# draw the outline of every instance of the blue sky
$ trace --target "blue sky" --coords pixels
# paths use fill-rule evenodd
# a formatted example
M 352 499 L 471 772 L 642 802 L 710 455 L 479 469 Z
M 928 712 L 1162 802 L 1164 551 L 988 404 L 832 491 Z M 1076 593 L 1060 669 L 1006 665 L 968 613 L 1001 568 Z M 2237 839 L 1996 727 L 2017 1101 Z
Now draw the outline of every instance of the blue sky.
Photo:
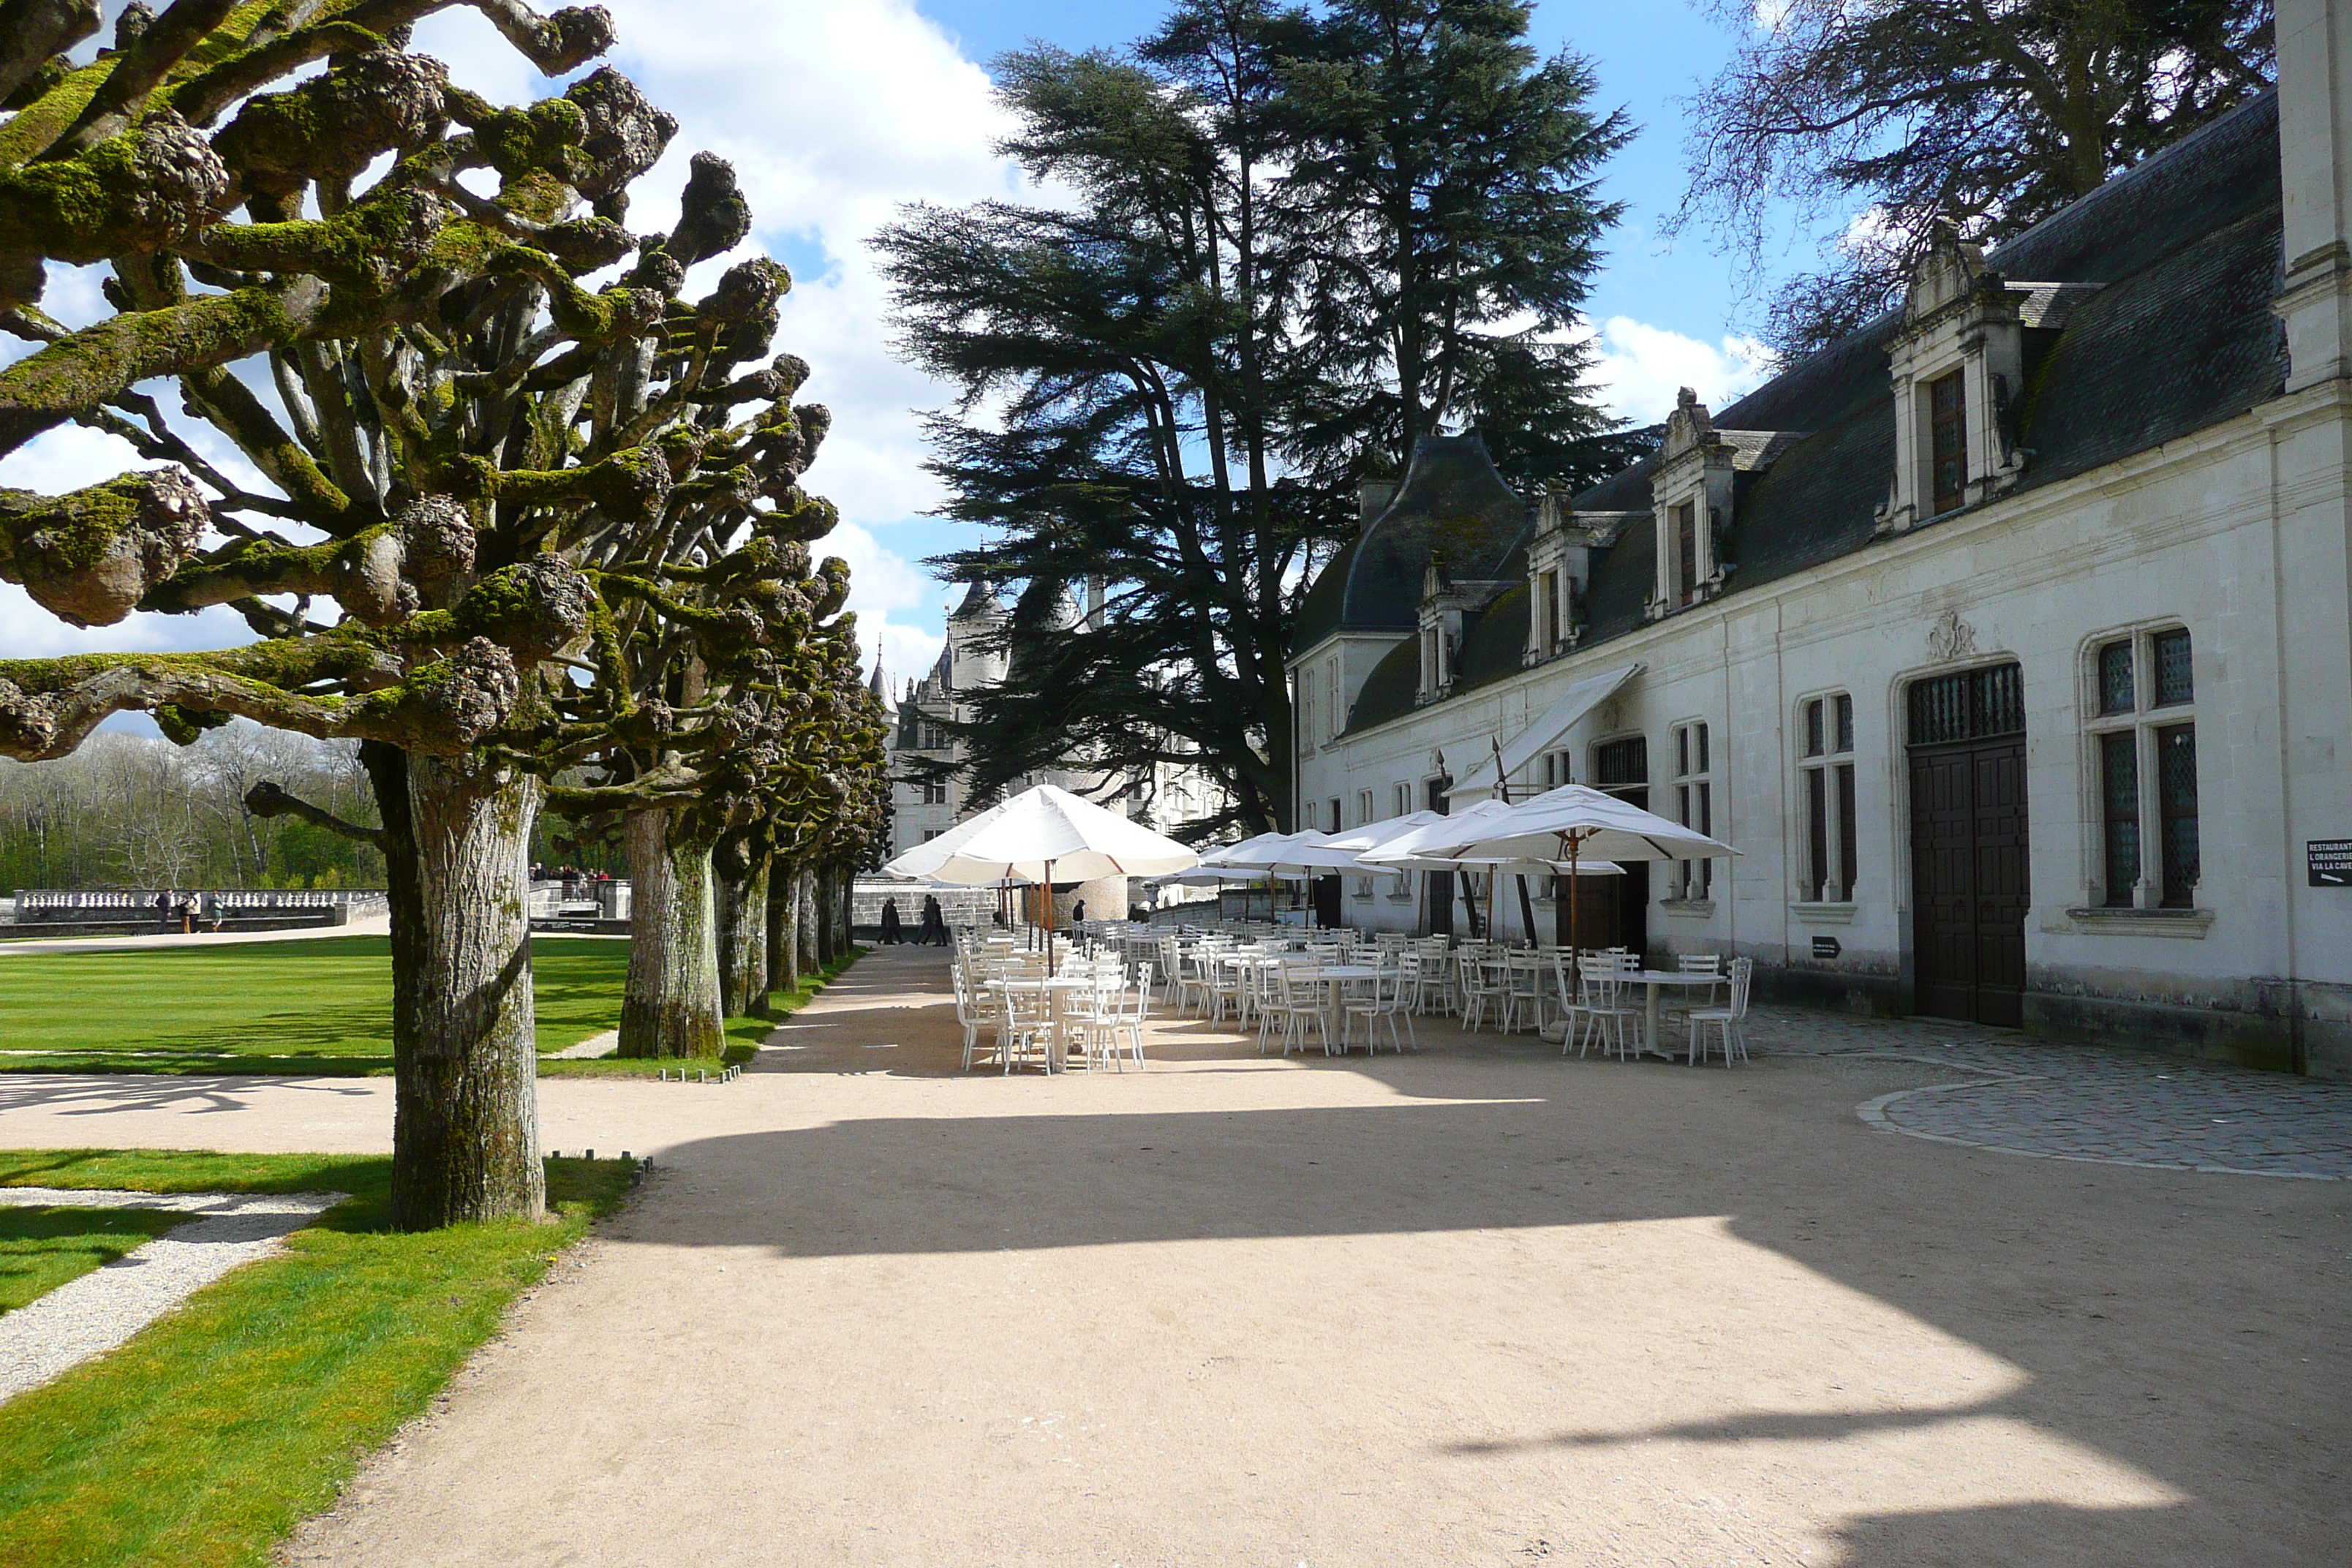
M 629 222 L 642 232 L 667 226 L 690 153 L 706 148 L 734 160 L 754 209 L 753 247 L 782 258 L 796 275 L 778 340 L 814 367 L 805 395 L 833 407 L 835 429 L 808 482 L 838 503 L 845 521 L 824 546 L 849 560 L 861 630 L 896 679 L 919 672 L 935 657 L 950 595 L 919 563 L 959 542 L 962 531 L 923 515 L 940 498 L 922 464 L 916 416 L 948 395 L 889 354 L 887 300 L 865 239 L 909 199 L 954 204 L 1021 193 L 1019 175 L 992 151 L 1004 127 L 982 63 L 1034 37 L 1074 48 L 1120 46 L 1151 29 L 1161 8 L 1138 0 L 1046 0 L 1013 6 L 979 0 L 605 0 L 620 29 L 614 62 L 682 121 L 667 158 L 638 187 Z M 1724 23 L 1681 0 L 1633 4 L 1549 0 L 1536 9 L 1535 40 L 1545 52 L 1569 46 L 1594 62 L 1601 106 L 1626 108 L 1638 133 L 1606 170 L 1605 190 L 1629 208 L 1594 281 L 1590 310 L 1602 398 L 1622 416 L 1645 423 L 1664 416 L 1677 384 L 1690 384 L 1717 405 L 1758 379 L 1750 351 L 1732 331 L 1745 303 L 1734 296 L 1732 268 L 1695 236 L 1667 247 L 1655 231 L 1681 192 L 1679 97 L 1719 66 L 1732 46 Z M 32 657 L 88 649 L 196 647 L 245 639 L 243 625 L 222 610 L 198 617 L 135 616 L 121 626 L 76 633 L 0 584 L 0 657 Z M 453 80 L 498 100 L 524 102 L 550 89 L 471 9 L 453 9 L 420 25 L 415 46 L 449 64 Z M 138 465 L 134 453 L 106 437 L 69 427 L 0 461 L 0 484 L 58 491 Z M 95 272 L 54 271 L 47 306 L 68 321 L 100 315 Z M 712 278 L 732 257 L 704 264 Z M 215 446 L 215 461 L 243 466 Z
M 1675 99 L 1688 96 L 1730 56 L 1732 40 L 1721 23 L 1687 0 L 1610 4 L 1603 0 L 1546 0 L 1536 6 L 1531 41 L 1547 56 L 1565 47 L 1590 59 L 1599 79 L 1598 107 L 1625 109 L 1637 128 L 1636 139 L 1611 162 L 1604 181 L 1608 195 L 1628 206 L 1626 221 L 1609 241 L 1607 265 L 1596 281 L 1590 310 L 1596 321 L 1623 316 L 1706 342 L 1718 342 L 1739 313 L 1731 296 L 1728 268 L 1695 236 L 1668 247 L 1655 234 L 1655 225 L 1676 205 L 1682 187 L 1682 120 Z M 1119 47 L 1153 28 L 1164 7 L 1134 0 L 1043 0 L 1013 5 L 982 0 L 920 0 L 919 10 L 940 26 L 969 58 L 982 62 L 1034 38 L 1069 48 Z

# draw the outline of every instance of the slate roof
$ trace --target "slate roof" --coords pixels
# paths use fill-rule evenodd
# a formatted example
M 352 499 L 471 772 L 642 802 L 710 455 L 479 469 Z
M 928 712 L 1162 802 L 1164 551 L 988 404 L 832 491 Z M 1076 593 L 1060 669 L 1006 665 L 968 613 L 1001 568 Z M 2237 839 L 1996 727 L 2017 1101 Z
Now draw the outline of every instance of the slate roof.
M 1391 501 L 1327 567 L 1303 604 L 1292 647 L 1303 650 L 1338 631 L 1410 633 L 1415 628 L 1424 572 L 1433 551 L 1442 551 L 1453 576 L 1463 581 L 1506 577 L 1505 560 L 1528 529 L 1528 506 L 1496 469 L 1479 436 L 1421 437 L 1402 484 Z
M 2031 453 L 2014 494 L 2060 480 L 2239 416 L 2284 390 L 2284 328 L 2270 308 L 2283 269 L 2276 94 L 2267 92 L 2130 170 L 1985 258 L 1987 266 L 2011 282 L 2099 286 L 2037 290 L 2027 302 L 2025 383 L 2019 400 L 2017 441 Z M 1876 319 L 1712 416 L 1714 425 L 1750 465 L 1736 477 L 1727 593 L 1735 595 L 1869 546 L 1891 479 L 1895 417 L 1885 346 L 1902 325 L 1899 310 Z M 1307 603 L 1338 614 L 1330 626 L 1299 627 L 1298 648 L 1342 626 L 1411 631 L 1425 559 L 1410 556 L 1411 533 L 1399 532 L 1374 553 L 1349 560 L 1344 597 L 1318 581 Z M 1587 597 L 1585 647 L 1641 627 L 1654 574 L 1654 531 L 1637 522 L 1598 557 Z M 1527 627 L 1526 594 L 1501 595 L 1464 637 L 1462 689 L 1517 672 Z M 1576 497 L 1577 512 L 1648 512 L 1654 459 L 1645 459 Z M 1383 680 L 1394 656 L 1378 667 L 1353 710 L 1350 728 L 1364 729 L 1412 710 L 1418 658 L 1406 660 L 1412 679 Z M 1387 580 L 1373 593 L 1368 574 Z

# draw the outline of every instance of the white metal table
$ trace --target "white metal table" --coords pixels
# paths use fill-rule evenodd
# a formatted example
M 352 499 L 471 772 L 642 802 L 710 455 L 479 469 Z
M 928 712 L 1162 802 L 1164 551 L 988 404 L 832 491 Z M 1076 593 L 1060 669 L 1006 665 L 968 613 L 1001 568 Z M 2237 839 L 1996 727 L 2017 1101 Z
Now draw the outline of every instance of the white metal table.
M 1726 982 L 1725 975 L 1705 972 L 1651 970 L 1623 972 L 1616 977 L 1622 981 L 1643 982 L 1647 987 L 1644 1046 L 1645 1054 L 1654 1054 L 1671 1060 L 1671 1053 L 1661 1048 L 1659 1042 L 1659 1002 L 1662 986 L 1668 985 L 1706 985 L 1711 994 L 1714 987 Z

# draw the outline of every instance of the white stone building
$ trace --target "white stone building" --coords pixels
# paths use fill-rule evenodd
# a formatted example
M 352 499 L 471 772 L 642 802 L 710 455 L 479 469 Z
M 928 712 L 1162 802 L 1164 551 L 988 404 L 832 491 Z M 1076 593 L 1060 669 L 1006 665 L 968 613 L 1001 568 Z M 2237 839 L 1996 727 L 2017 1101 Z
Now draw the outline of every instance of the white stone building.
M 926 779 L 914 763 L 961 763 L 966 752 L 947 726 L 973 720 L 972 698 L 979 690 L 1002 681 L 1009 671 L 1007 655 L 994 644 L 1003 633 L 1007 613 L 990 587 L 975 583 L 946 623 L 946 643 L 932 669 L 894 700 L 878 658 L 869 686 L 891 717 L 887 744 L 893 784 L 892 857 L 938 836 L 972 814 L 962 778 Z M 1125 788 L 1129 781 L 1079 763 L 1029 775 L 1023 786 L 1052 783 L 1166 833 L 1223 810 L 1223 791 L 1204 772 L 1176 763 L 1160 763 L 1148 788 Z M 1119 918 L 1129 911 L 1126 879 L 1108 879 L 1063 892 L 1063 908 L 1083 900 L 1090 918 Z M 1099 614 L 1099 587 L 1087 611 L 1066 605 L 1066 617 L 1074 627 L 1082 614 Z
M 1472 436 L 1425 440 L 1395 494 L 1368 494 L 1364 529 L 1316 583 L 1295 646 L 1300 823 L 1327 829 L 1492 793 L 1498 756 L 1515 797 L 1570 779 L 1624 793 L 1740 847 L 1739 859 L 1651 867 L 1584 885 L 1580 929 L 1650 948 L 1751 954 L 1769 990 L 1880 1011 L 1927 1013 L 2352 1077 L 2352 865 L 2336 871 L 2352 828 L 2352 3 L 2286 0 L 2279 7 L 2280 86 L 1989 255 L 1948 244 L 1915 279 L 1906 305 L 1716 414 L 1685 395 L 1657 456 L 1577 497 L 1513 495 Z M 1444 878 L 1347 879 L 1339 901 L 1352 924 L 1451 927 L 1466 918 Z M 1565 923 L 1548 897 L 1533 912 L 1547 938 Z M 1505 884 L 1498 925 L 1518 929 L 1517 891 Z

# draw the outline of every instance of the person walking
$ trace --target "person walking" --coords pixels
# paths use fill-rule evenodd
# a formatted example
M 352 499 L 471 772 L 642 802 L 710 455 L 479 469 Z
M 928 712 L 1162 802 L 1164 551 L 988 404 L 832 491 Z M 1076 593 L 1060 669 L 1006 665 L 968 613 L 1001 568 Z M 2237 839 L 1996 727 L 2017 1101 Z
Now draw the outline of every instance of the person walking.
M 159 934 L 169 933 L 171 915 L 174 901 L 173 890 L 166 889 L 159 891 L 154 902 L 158 923 L 157 930 Z
M 918 944 L 948 945 L 948 934 L 945 927 L 942 908 L 935 895 L 926 895 L 920 917 Z
M 895 898 L 887 898 L 883 906 L 880 920 L 881 942 L 887 945 L 900 945 L 903 942 L 903 924 Z

